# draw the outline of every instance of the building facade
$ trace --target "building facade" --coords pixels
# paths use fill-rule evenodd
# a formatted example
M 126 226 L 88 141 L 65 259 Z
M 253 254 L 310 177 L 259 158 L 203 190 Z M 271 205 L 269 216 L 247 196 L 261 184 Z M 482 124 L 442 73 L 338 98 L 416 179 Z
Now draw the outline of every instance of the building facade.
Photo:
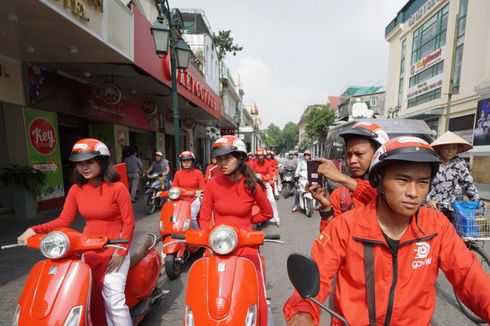
M 490 164 L 490 134 L 488 130 L 490 125 L 490 22 L 487 17 L 490 12 L 490 2 L 483 0 L 412 0 L 407 2 L 385 29 L 385 37 L 389 45 L 388 79 L 386 90 L 386 113 L 399 117 L 425 120 L 431 128 L 440 134 L 446 130 L 452 130 L 476 146 L 469 154 L 472 159 L 473 176 L 477 182 L 490 182 L 490 175 L 483 169 Z

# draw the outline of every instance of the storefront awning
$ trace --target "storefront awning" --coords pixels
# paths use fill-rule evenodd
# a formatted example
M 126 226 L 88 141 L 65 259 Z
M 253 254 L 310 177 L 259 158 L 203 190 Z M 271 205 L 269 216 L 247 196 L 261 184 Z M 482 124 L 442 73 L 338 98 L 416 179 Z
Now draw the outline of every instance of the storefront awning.
M 436 108 L 438 109 L 434 109 L 426 111 L 420 112 L 416 112 L 411 114 L 407 114 L 403 116 L 404 118 L 417 119 L 423 119 L 423 120 L 440 116 L 443 114 L 443 108 Z

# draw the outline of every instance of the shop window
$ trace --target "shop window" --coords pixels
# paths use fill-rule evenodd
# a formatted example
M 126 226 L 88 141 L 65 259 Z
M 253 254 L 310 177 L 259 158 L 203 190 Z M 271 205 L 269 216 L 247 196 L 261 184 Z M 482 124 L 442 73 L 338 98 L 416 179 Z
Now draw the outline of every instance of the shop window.
M 476 115 L 473 114 L 460 117 L 450 119 L 449 126 L 449 130 L 454 131 L 465 130 L 470 129 L 474 129 L 474 122 L 475 116 Z
M 436 89 L 426 93 L 413 98 L 408 101 L 408 106 L 409 108 L 437 99 L 441 97 L 441 88 L 437 88 L 439 89 Z
M 454 64 L 453 71 L 453 82 L 452 93 L 458 93 L 460 88 L 463 52 L 464 46 L 463 48 L 466 24 L 466 20 L 468 5 L 468 0 L 461 0 L 460 2 L 458 18 L 457 41 L 456 47 Z
M 374 107 L 377 106 L 378 99 L 375 97 L 371 97 L 370 100 L 370 107 Z
M 402 41 L 400 68 L 399 86 L 398 93 L 398 99 L 397 103 L 399 107 L 401 107 L 404 93 L 404 79 L 405 75 L 404 73 L 405 69 L 406 47 L 406 39 Z

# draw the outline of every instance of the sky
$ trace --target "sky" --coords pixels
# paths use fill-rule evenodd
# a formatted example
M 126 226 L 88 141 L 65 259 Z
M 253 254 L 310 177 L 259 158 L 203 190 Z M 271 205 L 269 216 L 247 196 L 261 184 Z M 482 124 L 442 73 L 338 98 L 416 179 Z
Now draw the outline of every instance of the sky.
M 328 96 L 339 96 L 349 85 L 360 86 L 384 86 L 387 79 L 388 57 L 388 44 L 384 37 L 384 29 L 408 0 L 304 0 L 300 1 L 286 0 L 169 0 L 170 7 L 203 9 L 214 33 L 224 30 L 230 30 L 236 44 L 244 47 L 235 57 L 230 53 L 225 57 L 225 62 L 234 76 L 239 75 L 241 87 L 245 93 L 243 103 L 248 106 L 254 101 L 259 109 L 263 129 L 272 123 L 282 128 L 288 122 L 299 122 L 301 115 L 308 105 L 317 104 L 326 104 Z

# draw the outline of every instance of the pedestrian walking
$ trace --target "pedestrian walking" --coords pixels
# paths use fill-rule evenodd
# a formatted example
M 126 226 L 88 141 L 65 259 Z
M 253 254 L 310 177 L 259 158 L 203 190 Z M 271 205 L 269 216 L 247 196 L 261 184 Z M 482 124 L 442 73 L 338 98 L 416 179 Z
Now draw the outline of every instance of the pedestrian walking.
M 134 202 L 137 200 L 137 193 L 140 177 L 142 175 L 143 171 L 141 160 L 136 156 L 137 152 L 136 148 L 130 147 L 128 150 L 128 155 L 125 159 L 126 168 L 128 177 L 128 182 L 130 187 L 131 201 Z

